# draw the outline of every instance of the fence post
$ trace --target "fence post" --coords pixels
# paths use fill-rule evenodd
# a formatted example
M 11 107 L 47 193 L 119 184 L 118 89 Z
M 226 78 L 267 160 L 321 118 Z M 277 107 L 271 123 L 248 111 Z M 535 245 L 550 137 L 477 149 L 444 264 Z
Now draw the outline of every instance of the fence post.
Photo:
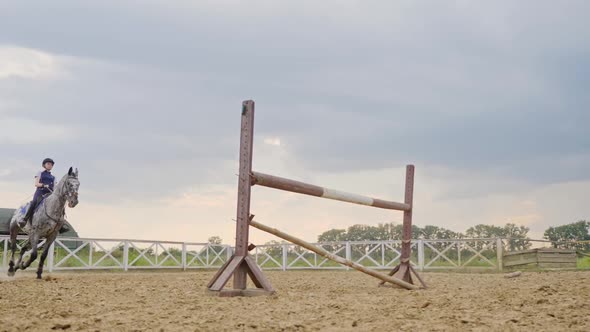
M 381 248 L 381 266 L 379 267 L 383 268 L 386 268 L 385 255 L 385 243 L 383 240 L 380 244 Z
M 288 262 L 288 248 L 287 244 L 282 244 L 282 271 L 286 271 Z
M 124 267 L 124 271 L 128 271 L 129 255 L 129 243 L 130 242 L 126 241 L 124 243 L 123 261 Z
M 502 240 L 501 238 L 497 238 L 496 242 L 497 250 L 497 259 L 498 271 L 502 271 L 503 269 L 503 245 Z
M 457 250 L 458 264 L 460 268 L 462 265 L 461 251 L 461 247 L 462 243 L 459 241 L 457 241 Z
M 53 272 L 54 264 L 54 258 L 55 242 L 53 242 L 50 246 L 49 248 L 47 260 L 47 266 L 48 270 L 50 273 Z
M 351 246 L 349 241 L 347 241 L 346 244 L 346 259 L 350 261 L 352 261 Z M 350 266 L 349 268 L 347 265 L 346 270 L 350 270 Z
M 424 243 L 423 239 L 418 239 L 418 266 L 420 271 L 423 271 L 425 262 L 424 261 Z
M 89 251 L 89 255 L 88 264 L 90 269 L 92 268 L 93 262 L 92 255 L 93 257 L 93 247 L 94 241 L 90 241 L 86 243 L 88 243 Z
M 233 251 L 231 246 L 227 245 L 226 250 L 226 259 L 228 262 L 231 258 L 233 254 Z
M 208 243 L 206 247 L 206 258 L 207 266 L 210 267 L 211 265 L 211 263 L 209 259 L 210 245 L 210 243 Z
M 183 271 L 186 271 L 187 267 L 187 247 L 186 243 L 183 242 L 182 247 L 181 262 Z

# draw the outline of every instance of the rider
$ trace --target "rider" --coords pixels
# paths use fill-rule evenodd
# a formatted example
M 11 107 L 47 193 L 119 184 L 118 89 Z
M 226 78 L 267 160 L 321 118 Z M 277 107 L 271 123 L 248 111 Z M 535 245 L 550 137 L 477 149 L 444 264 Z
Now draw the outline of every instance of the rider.
M 54 165 L 54 161 L 50 158 L 45 158 L 42 163 L 44 170 L 37 173 L 34 184 L 36 188 L 35 192 L 34 197 L 24 218 L 25 223 L 26 222 L 31 220 L 37 206 L 42 199 L 44 195 L 51 193 L 53 190 L 55 179 L 55 177 L 50 173 Z

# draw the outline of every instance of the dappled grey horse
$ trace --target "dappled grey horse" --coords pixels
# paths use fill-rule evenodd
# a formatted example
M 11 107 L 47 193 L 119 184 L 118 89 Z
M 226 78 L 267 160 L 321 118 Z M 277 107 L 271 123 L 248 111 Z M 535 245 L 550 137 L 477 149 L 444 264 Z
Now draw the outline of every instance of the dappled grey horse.
M 8 276 L 13 276 L 18 269 L 24 270 L 30 266 L 33 261 L 37 258 L 38 244 L 41 239 L 46 239 L 39 263 L 37 273 L 37 278 L 41 279 L 44 263 L 51 245 L 57 237 L 60 229 L 65 222 L 65 208 L 66 202 L 71 209 L 78 204 L 78 190 L 80 184 L 78 178 L 78 169 L 74 171 L 71 167 L 68 172 L 59 182 L 54 188 L 54 191 L 43 200 L 37 207 L 30 222 L 25 222 L 24 217 L 30 204 L 30 202 L 18 208 L 14 213 L 10 223 L 10 246 L 11 254 L 9 264 Z M 23 244 L 18 261 L 14 264 L 14 258 L 17 247 L 17 236 L 20 229 L 28 234 L 28 240 Z M 30 256 L 26 262 L 23 262 L 23 256 L 28 249 L 32 250 Z

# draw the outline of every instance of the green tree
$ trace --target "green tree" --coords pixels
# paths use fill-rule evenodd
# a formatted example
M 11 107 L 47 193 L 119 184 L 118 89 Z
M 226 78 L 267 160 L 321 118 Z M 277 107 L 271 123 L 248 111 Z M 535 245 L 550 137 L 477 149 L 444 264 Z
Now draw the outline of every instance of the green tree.
M 590 244 L 570 244 L 574 241 L 586 241 L 590 240 L 590 222 L 581 219 L 580 221 L 573 223 L 555 227 L 550 227 L 545 231 L 544 236 L 548 240 L 552 241 L 555 248 L 572 248 L 580 250 L 590 250 Z
M 212 236 L 208 238 L 208 244 L 209 242 L 208 249 L 208 250 L 212 251 L 214 254 L 218 254 L 221 253 L 224 247 L 222 244 L 222 239 L 218 236 Z
M 378 226 L 386 235 L 386 239 L 389 240 L 402 240 L 403 228 L 402 224 L 397 224 L 392 222 L 390 223 L 379 224 Z
M 319 235 L 318 238 L 318 242 L 332 242 L 347 241 L 348 239 L 347 235 L 346 230 L 342 229 L 332 229 L 327 231 L 326 231 Z
M 331 229 L 331 230 L 324 232 L 318 236 L 318 242 L 322 243 L 339 242 L 348 241 L 348 236 L 346 230 L 342 229 Z M 323 248 L 331 252 L 333 252 L 338 249 L 338 246 L 332 245 L 322 245 Z
M 524 250 L 530 248 L 531 244 L 527 239 L 528 237 L 529 228 L 525 226 L 518 226 L 512 223 L 508 223 L 503 227 L 503 232 L 501 237 L 508 239 L 507 248 L 511 251 L 520 250 Z
M 208 243 L 210 244 L 217 245 L 221 245 L 222 243 L 222 239 L 218 236 L 212 236 L 208 238 Z
M 458 239 L 463 237 L 463 234 L 444 228 L 432 225 L 428 225 L 421 229 L 420 237 L 424 239 Z
M 504 228 L 493 225 L 478 224 L 478 225 L 471 227 L 466 230 L 466 236 L 472 238 L 495 238 L 504 236 Z
M 281 262 L 282 258 L 282 242 L 274 241 L 276 240 L 272 240 L 268 242 L 267 242 L 263 245 L 267 246 L 264 248 L 264 252 L 272 257 L 276 260 L 280 262 Z
M 388 234 L 380 228 L 375 226 L 363 225 L 354 225 L 349 227 L 347 231 L 347 235 L 348 241 L 377 241 L 388 240 Z
M 378 226 L 381 230 L 381 232 L 385 234 L 384 236 L 384 240 L 401 240 L 403 236 L 403 225 L 394 223 L 388 223 L 384 224 L 379 224 Z M 412 224 L 412 238 L 419 238 L 422 233 L 422 229 L 418 226 Z
M 524 226 L 518 226 L 508 222 L 505 226 L 501 227 L 493 225 L 478 224 L 478 225 L 471 227 L 466 231 L 466 236 L 472 238 L 509 238 L 507 245 L 509 250 L 522 250 L 530 248 L 531 243 L 527 240 L 529 228 Z M 479 242 L 472 243 L 476 248 L 480 249 L 483 247 L 483 243 Z

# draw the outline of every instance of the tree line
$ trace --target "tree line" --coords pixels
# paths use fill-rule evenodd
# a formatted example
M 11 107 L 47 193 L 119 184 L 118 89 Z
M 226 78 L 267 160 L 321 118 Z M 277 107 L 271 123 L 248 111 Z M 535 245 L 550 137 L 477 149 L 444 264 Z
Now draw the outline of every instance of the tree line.
M 458 232 L 442 227 L 431 225 L 422 226 L 412 225 L 412 238 L 429 240 L 440 239 L 496 238 L 507 238 L 511 240 L 506 243 L 507 250 L 522 250 L 529 249 L 532 245 L 528 238 L 529 227 L 508 223 L 502 226 L 479 224 L 469 228 L 463 232 Z M 398 240 L 402 239 L 403 225 L 394 223 L 381 223 L 376 226 L 366 225 L 354 225 L 346 229 L 332 229 L 324 232 L 318 236 L 318 242 L 363 241 L 379 241 Z M 544 239 L 551 241 L 553 248 L 574 249 L 590 252 L 590 221 L 581 220 L 576 222 L 560 226 L 551 226 L 544 233 Z M 471 244 L 478 249 L 484 244 L 478 243 Z
M 508 223 L 502 226 L 479 224 L 469 228 L 464 232 L 458 232 L 442 227 L 431 225 L 427 225 L 423 227 L 412 225 L 412 238 L 429 240 L 440 239 L 493 238 L 509 238 L 514 239 L 508 243 L 510 250 L 524 250 L 531 246 L 527 239 L 529 228 L 525 226 L 518 226 L 512 223 Z M 318 236 L 318 242 L 360 241 L 379 241 L 402 240 L 403 225 L 394 223 L 380 223 L 376 226 L 366 225 L 355 225 L 351 226 L 347 229 L 332 229 L 324 232 Z M 475 242 L 471 244 L 479 249 L 485 244 Z M 442 243 L 437 246 L 444 246 Z
M 507 223 L 503 226 L 480 224 L 470 227 L 463 232 L 458 232 L 442 227 L 431 225 L 422 226 L 412 225 L 412 238 L 430 240 L 438 239 L 503 238 L 512 239 L 506 244 L 510 250 L 521 250 L 530 248 L 531 244 L 527 241 L 529 229 L 528 227 L 511 223 Z M 390 223 L 380 223 L 376 226 L 357 224 L 344 229 L 330 229 L 320 234 L 317 238 L 318 242 L 379 241 L 401 240 L 403 228 L 402 224 Z M 544 239 L 551 241 L 554 248 L 566 248 L 590 251 L 590 221 L 581 220 L 567 225 L 549 227 L 544 233 Z M 217 235 L 209 238 L 209 243 L 220 245 L 222 240 Z M 266 244 L 281 244 L 276 241 L 271 241 Z
M 464 232 L 458 232 L 442 227 L 431 225 L 427 225 L 423 227 L 412 225 L 412 237 L 415 239 L 454 239 L 477 238 L 507 238 L 526 239 L 530 228 L 523 226 L 518 226 L 512 223 L 508 223 L 502 226 L 479 224 L 469 228 Z M 381 223 L 376 226 L 355 224 L 347 229 L 332 229 L 324 232 L 318 236 L 318 242 L 357 241 L 376 241 L 399 240 L 402 238 L 403 225 L 394 223 Z

